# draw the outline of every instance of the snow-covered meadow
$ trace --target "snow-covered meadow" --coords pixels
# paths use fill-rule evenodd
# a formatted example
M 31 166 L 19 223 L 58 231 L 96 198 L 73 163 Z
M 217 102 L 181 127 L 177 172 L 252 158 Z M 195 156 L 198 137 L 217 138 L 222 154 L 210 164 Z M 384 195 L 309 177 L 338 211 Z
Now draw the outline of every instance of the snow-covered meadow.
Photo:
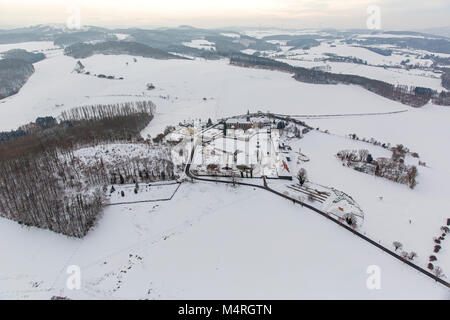
M 428 257 L 433 254 L 434 243 L 432 238 L 441 236 L 440 228 L 445 225 L 450 214 L 446 211 L 449 205 L 448 194 L 450 190 L 448 183 L 450 176 L 445 170 L 440 170 L 427 161 L 430 167 L 418 166 L 418 185 L 412 190 L 407 186 L 356 171 L 343 165 L 335 156 L 338 151 L 346 149 L 352 150 L 367 149 L 375 157 L 390 157 L 391 153 L 383 148 L 364 142 L 352 140 L 347 137 L 314 131 L 310 131 L 301 141 L 292 144 L 293 149 L 299 148 L 311 160 L 300 165 L 307 170 L 309 179 L 315 183 L 339 189 L 352 196 L 364 212 L 364 223 L 360 231 L 376 241 L 393 250 L 393 241 L 400 241 L 405 251 L 415 251 L 418 255 L 414 262 L 425 269 L 429 261 Z M 450 268 L 450 252 L 447 244 L 443 242 L 443 250 L 436 254 L 438 258 L 435 265 L 440 266 L 446 274 Z M 408 156 L 405 163 L 417 165 L 418 160 Z
M 77 60 L 60 54 L 35 64 L 36 71 L 17 95 L 5 99 L 0 102 L 0 129 L 5 130 L 13 129 L 42 115 L 58 115 L 64 110 L 84 105 L 151 99 L 157 106 L 155 118 L 143 134 L 154 136 L 163 131 L 166 126 L 176 124 L 180 121 L 199 118 L 206 119 L 210 117 L 214 120 L 220 118 L 257 110 L 275 110 L 279 113 L 292 114 L 315 114 L 376 112 L 397 111 L 405 108 L 402 104 L 385 99 L 356 86 L 336 85 L 314 85 L 297 82 L 287 73 L 242 68 L 229 65 L 228 60 L 208 61 L 199 58 L 193 61 L 181 60 L 160 60 L 137 58 L 137 62 L 133 62 L 133 57 L 122 55 L 116 56 L 96 55 L 80 61 L 91 74 L 106 74 L 125 78 L 121 80 L 109 80 L 72 72 Z M 156 88 L 150 91 L 146 89 L 146 83 L 153 83 Z
M 194 183 L 182 185 L 172 201 L 109 207 L 95 229 L 82 240 L 68 238 L 42 230 L 21 228 L 6 219 L 0 222 L 0 234 L 14 242 L 0 241 L 1 272 L 0 283 L 0 297 L 10 299 L 24 299 L 49 298 L 55 295 L 81 299 L 190 299 L 243 299 L 248 298 L 267 299 L 311 299 L 315 298 L 396 299 L 449 299 L 448 290 L 316 214 L 264 191 L 245 187 L 234 188 L 230 186 Z M 81 290 L 69 290 L 66 286 L 68 265 L 78 265 L 81 270 Z M 368 266 L 379 265 L 381 272 L 381 290 L 369 290 L 366 285 Z
M 183 45 L 190 47 L 199 49 L 215 51 L 215 43 L 202 39 L 195 39 L 189 42 L 184 42 Z
M 394 85 L 420 86 L 430 88 L 439 92 L 444 90 L 441 83 L 441 74 L 430 71 L 428 71 L 413 69 L 408 70 L 395 67 L 396 68 L 381 67 L 340 62 L 315 61 L 307 60 L 302 60 L 302 56 L 297 59 L 277 59 L 294 66 L 309 68 L 319 67 L 326 71 L 334 73 L 351 74 L 365 77 L 390 83 Z
M 136 184 L 120 185 L 115 185 L 107 191 L 107 203 L 111 205 L 144 202 L 152 203 L 150 202 L 169 201 L 178 189 L 179 183 L 170 182 L 172 183 L 163 182 L 161 183 L 139 183 L 136 188 Z

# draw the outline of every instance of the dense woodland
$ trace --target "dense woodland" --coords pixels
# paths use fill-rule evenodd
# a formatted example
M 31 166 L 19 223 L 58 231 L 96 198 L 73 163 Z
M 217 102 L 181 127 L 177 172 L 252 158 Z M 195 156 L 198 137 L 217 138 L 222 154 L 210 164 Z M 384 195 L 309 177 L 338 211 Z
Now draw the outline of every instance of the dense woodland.
M 358 64 L 368 65 L 367 61 L 359 58 L 354 57 L 342 56 L 337 55 L 332 53 L 324 53 L 325 57 L 326 56 L 328 57 L 323 61 L 336 62 L 349 63 Z
M 32 64 L 24 60 L 16 59 L 4 58 L 6 59 L 0 59 L 0 100 L 4 98 L 12 95 L 17 93 L 26 82 L 35 70 Z
M 17 59 L 25 61 L 31 63 L 35 63 L 45 59 L 46 58 L 45 54 L 41 53 L 39 53 L 29 52 L 23 49 L 12 49 L 2 53 L 3 58 L 6 59 Z
M 309 38 L 299 37 L 301 38 L 290 39 L 292 40 L 287 41 L 286 45 L 289 46 L 294 47 L 289 50 L 295 50 L 300 49 L 307 50 L 313 47 L 319 46 L 320 42 L 315 39 Z
M 448 90 L 450 90 L 450 69 L 446 68 L 441 77 L 442 86 Z
M 159 49 L 153 48 L 141 43 L 128 41 L 107 41 L 93 44 L 87 43 L 75 43 L 65 48 L 64 53 L 69 56 L 79 59 L 82 58 L 86 58 L 96 54 L 114 55 L 125 54 L 135 56 L 139 56 L 157 59 L 185 59 L 185 58 L 171 54 Z
M 119 167 L 106 164 L 101 160 L 86 164 L 79 160 L 74 153 L 79 147 L 94 146 L 104 143 L 141 141 L 140 132 L 153 119 L 154 105 L 150 101 L 81 107 L 64 112 L 58 120 L 51 117 L 41 118 L 22 129 L 23 135 L 0 143 L 0 214 L 21 224 L 49 229 L 69 236 L 83 237 L 94 223 L 102 209 L 106 186 L 118 178 L 117 183 L 123 183 L 140 178 L 141 182 L 146 179 L 169 178 L 173 177 L 173 167 L 169 161 L 155 167 L 159 171 L 151 170 L 153 163 L 137 159 L 122 162 Z
M 363 47 L 368 50 L 384 56 L 391 56 L 392 54 L 392 50 L 390 49 L 386 49 L 375 47 Z
M 21 88 L 35 71 L 33 64 L 47 58 L 43 53 L 35 53 L 20 49 L 12 49 L 1 53 L 0 54 L 0 100 L 4 98 L 18 93 Z

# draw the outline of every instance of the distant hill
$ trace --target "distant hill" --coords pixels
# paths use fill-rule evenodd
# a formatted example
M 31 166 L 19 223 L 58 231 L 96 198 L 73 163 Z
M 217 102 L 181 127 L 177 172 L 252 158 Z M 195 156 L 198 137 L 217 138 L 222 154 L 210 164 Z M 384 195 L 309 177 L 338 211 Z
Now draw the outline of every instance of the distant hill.
M 247 49 L 259 51 L 278 49 L 278 45 L 270 43 L 264 40 L 240 34 L 236 37 L 225 36 L 230 33 L 237 34 L 229 30 L 219 29 L 203 29 L 186 26 L 175 28 L 141 29 L 137 28 L 115 29 L 108 29 L 89 26 L 85 26 L 78 30 L 70 30 L 63 26 L 43 25 L 29 27 L 6 30 L 0 30 L 0 43 L 16 43 L 30 41 L 53 41 L 56 46 L 67 47 L 77 44 L 79 45 L 68 50 L 69 55 L 75 54 L 80 58 L 87 55 L 91 55 L 90 51 L 105 50 L 99 46 L 107 46 L 106 44 L 98 46 L 97 42 L 119 42 L 117 34 L 125 35 L 128 41 L 146 45 L 153 49 L 163 50 L 166 56 L 161 52 L 150 53 L 149 49 L 140 48 L 132 49 L 130 44 L 109 44 L 108 52 L 131 53 L 122 51 L 132 50 L 142 56 L 149 56 L 161 59 L 174 58 L 166 54 L 170 52 L 213 59 L 218 59 L 220 54 L 203 50 L 199 48 L 191 48 L 183 44 L 200 38 L 214 43 L 218 52 L 237 52 Z M 93 49 L 83 45 L 81 43 L 96 45 Z M 128 45 L 131 48 L 123 48 Z M 117 54 L 103 52 L 105 54 Z
M 62 33 L 62 29 L 44 25 L 39 25 L 35 26 L 6 30 L 0 30 L 0 44 L 16 43 L 32 41 L 51 41 L 56 33 L 57 34 Z
M 310 47 L 315 47 L 320 45 L 320 42 L 314 39 L 292 39 L 294 40 L 290 40 L 287 42 L 287 46 L 291 46 L 295 48 L 292 49 L 302 49 L 306 50 L 312 48 Z
M 134 56 L 138 56 L 157 59 L 185 59 L 185 58 L 168 53 L 162 50 L 153 48 L 141 43 L 125 41 L 108 41 L 94 44 L 78 43 L 65 48 L 64 53 L 69 56 L 79 59 L 86 58 L 96 54 L 115 55 L 125 54 Z
M 424 50 L 432 52 L 450 54 L 450 39 L 439 36 L 427 35 L 422 33 L 403 31 L 388 31 L 382 33 L 388 37 L 375 37 L 359 39 L 356 38 L 344 40 L 347 44 L 357 44 L 361 46 L 386 45 L 396 46 L 400 48 L 405 48 L 419 50 Z M 392 34 L 392 38 L 388 36 Z
M 45 54 L 41 53 L 34 53 L 21 49 L 11 49 L 11 50 L 4 52 L 0 53 L 4 59 L 17 59 L 32 63 L 38 62 L 45 59 L 46 58 Z
M 426 33 L 429 34 L 441 36 L 445 37 L 450 38 L 450 26 L 446 27 L 430 28 L 421 30 L 421 31 Z
M 118 40 L 116 36 L 111 34 L 100 31 L 95 31 L 90 30 L 86 31 L 82 31 L 78 32 L 66 33 L 56 36 L 54 40 L 54 44 L 58 46 L 68 46 L 76 43 L 80 43 L 90 41 L 113 41 Z
M 6 33 L 0 33 L 0 44 L 18 43 L 32 41 L 41 41 L 48 40 L 42 36 L 43 35 L 32 33 L 16 33 L 12 34 L 8 33 L 4 32 Z
M 2 59 L 0 62 L 0 99 L 16 94 L 34 72 L 34 68 L 32 64 L 23 60 L 15 59 Z

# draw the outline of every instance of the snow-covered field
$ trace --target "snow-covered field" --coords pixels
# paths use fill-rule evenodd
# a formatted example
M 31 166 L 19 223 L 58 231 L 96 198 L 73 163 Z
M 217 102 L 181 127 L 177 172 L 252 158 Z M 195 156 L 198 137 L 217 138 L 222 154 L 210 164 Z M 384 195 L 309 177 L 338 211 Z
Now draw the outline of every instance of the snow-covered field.
M 415 69 L 405 70 L 407 69 L 391 68 L 387 68 L 357 64 L 337 62 L 314 61 L 291 59 L 277 59 L 283 62 L 290 64 L 294 66 L 299 66 L 307 68 L 320 67 L 325 71 L 336 73 L 350 74 L 362 76 L 369 78 L 386 82 L 396 85 L 418 86 L 430 88 L 439 91 L 446 90 L 442 87 L 441 80 L 441 75 L 434 72 Z
M 0 298 L 13 299 L 49 298 L 56 295 L 78 298 L 148 298 L 153 299 L 176 298 L 352 298 L 363 299 L 424 298 L 450 299 L 448 290 L 313 212 L 262 190 L 195 182 L 182 184 L 172 201 L 107 207 L 93 230 L 83 239 L 70 239 L 45 230 L 21 227 L 16 223 L 0 217 Z M 430 105 L 415 110 L 355 86 L 337 85 L 314 85 L 297 82 L 287 73 L 231 67 L 226 60 L 212 61 L 158 60 L 125 56 L 97 55 L 81 60 L 87 71 L 123 77 L 123 80 L 108 80 L 72 72 L 77 61 L 60 53 L 34 64 L 36 71 L 17 95 L 0 101 L 0 130 L 13 129 L 40 116 L 57 115 L 63 110 L 82 105 L 151 99 L 157 106 L 155 118 L 141 135 L 154 137 L 168 125 L 175 125 L 184 120 L 219 118 L 260 110 L 286 114 L 335 114 L 409 111 L 397 114 L 306 120 L 309 125 L 331 130 L 332 136 L 312 130 L 298 143 L 311 162 L 304 164 L 313 182 L 337 188 L 351 194 L 364 211 L 364 223 L 362 231 L 389 247 L 395 239 L 403 243 L 404 249 L 418 252 L 417 264 L 424 267 L 433 247 L 432 238 L 440 234 L 439 228 L 449 216 L 450 153 L 447 146 L 450 136 L 450 108 Z M 418 153 L 428 167 L 419 167 L 418 185 L 415 189 L 360 173 L 345 167 L 334 157 L 337 151 L 348 148 L 366 148 L 381 157 L 387 150 L 343 137 L 350 133 L 394 144 L 401 143 Z M 82 290 L 68 290 L 66 284 L 68 265 L 81 266 Z M 366 288 L 367 269 L 371 264 L 381 267 L 381 290 L 370 290 Z M 450 248 L 445 243 L 436 263 L 450 276 Z M 152 83 L 157 87 L 150 91 L 146 90 L 146 83 Z M 93 150 L 85 152 L 86 157 L 96 156 Z
M 400 65 L 401 62 L 406 59 L 403 55 L 393 54 L 390 56 L 384 56 L 359 46 L 345 44 L 338 41 L 334 41 L 332 42 L 321 42 L 319 46 L 313 47 L 307 50 L 298 49 L 287 51 L 284 53 L 291 57 L 301 57 L 307 60 L 313 61 L 316 59 L 323 59 L 328 57 L 324 53 L 329 53 L 344 57 L 355 57 L 367 61 L 368 64 L 373 65 Z
M 221 33 L 221 35 L 226 37 L 233 38 L 240 38 L 240 35 L 237 33 Z
M 269 40 L 269 42 L 280 45 L 280 51 L 261 51 L 263 55 L 295 66 L 299 66 L 308 68 L 319 67 L 325 71 L 358 75 L 395 84 L 414 86 L 421 86 L 431 88 L 438 91 L 445 90 L 441 84 L 440 74 L 427 70 L 423 70 L 414 68 L 406 69 L 401 63 L 406 63 L 410 66 L 430 67 L 434 61 L 429 59 L 425 59 L 424 56 L 431 53 L 420 50 L 415 50 L 400 48 L 394 46 L 378 45 L 373 47 L 392 49 L 393 53 L 389 56 L 384 56 L 371 51 L 366 48 L 351 44 L 338 40 L 331 40 L 321 41 L 320 45 L 306 50 L 298 49 L 286 45 L 287 40 Z M 367 62 L 367 65 L 347 62 L 329 62 L 324 60 L 329 58 L 328 54 L 332 54 L 340 57 L 357 58 Z M 243 53 L 253 54 L 255 51 L 244 50 Z M 445 54 L 437 54 L 445 57 Z
M 196 39 L 189 42 L 184 42 L 183 45 L 194 48 L 208 50 L 215 51 L 215 43 L 202 39 Z
M 315 214 L 269 193 L 249 188 L 197 183 L 182 185 L 173 201 L 154 204 L 140 204 L 108 207 L 95 229 L 84 240 L 70 239 L 43 230 L 21 228 L 11 221 L 1 220 L 0 229 L 2 238 L 16 240 L 0 242 L 0 297 L 18 299 L 49 298 L 54 295 L 91 299 L 144 298 L 155 299 L 274 298 L 339 298 L 373 299 L 402 298 L 449 299 L 448 290 L 375 248 L 361 241 L 346 231 Z M 68 265 L 78 265 L 81 269 L 81 290 L 68 290 L 65 285 L 68 275 L 66 269 Z M 377 264 L 381 270 L 381 290 L 367 290 L 367 267 Z
M 329 35 L 329 33 L 318 31 L 320 30 L 312 29 L 297 30 L 287 29 L 256 29 L 252 30 L 246 30 L 242 31 L 243 34 L 260 39 L 267 36 L 271 36 L 283 34 L 284 35 L 302 35 L 315 34 L 319 33 L 325 35 Z
M 309 179 L 313 182 L 328 186 L 332 186 L 349 194 L 358 202 L 364 213 L 364 223 L 360 231 L 389 248 L 393 249 L 392 243 L 400 240 L 405 251 L 415 251 L 418 255 L 414 262 L 426 269 L 429 256 L 433 254 L 434 243 L 433 238 L 441 234 L 440 227 L 445 226 L 449 213 L 445 211 L 449 204 L 448 195 L 450 188 L 446 185 L 450 177 L 449 172 L 437 165 L 428 162 L 429 168 L 419 167 L 418 185 L 412 191 L 408 186 L 396 183 L 377 177 L 358 172 L 343 165 L 335 156 L 338 151 L 345 149 L 367 149 L 375 157 L 390 157 L 390 152 L 380 147 L 339 136 L 312 131 L 297 143 L 293 143 L 293 149 L 301 147 L 302 152 L 309 157 L 310 161 L 300 165 L 308 171 Z M 444 241 L 442 252 L 436 254 L 439 260 L 434 264 L 443 268 L 445 274 L 450 271 L 450 251 Z M 417 158 L 408 157 L 406 163 L 417 165 Z
M 287 73 L 242 68 L 230 66 L 227 60 L 207 61 L 200 59 L 194 61 L 176 60 L 159 60 L 140 58 L 134 63 L 132 57 L 123 55 L 117 56 L 96 55 L 81 61 L 91 73 L 114 75 L 125 80 L 114 80 L 102 79 L 73 72 L 77 60 L 60 54 L 35 64 L 36 71 L 17 95 L 5 99 L 0 102 L 0 129 L 5 130 L 13 129 L 42 115 L 58 115 L 64 110 L 83 105 L 151 99 L 157 106 L 155 119 L 144 133 L 154 136 L 163 131 L 166 126 L 175 124 L 186 119 L 207 118 L 216 119 L 246 112 L 274 110 L 280 113 L 291 114 L 312 114 L 382 112 L 405 109 L 402 104 L 380 97 L 356 86 L 336 85 L 314 85 L 297 82 Z M 157 88 L 150 91 L 146 90 L 146 83 L 153 83 Z
M 138 202 L 148 202 L 165 201 L 171 198 L 174 194 L 178 188 L 178 184 L 173 182 L 163 182 L 161 183 L 139 183 L 137 190 L 135 184 L 121 185 L 114 185 L 114 190 L 112 193 L 110 187 L 107 193 L 107 200 L 108 204 L 118 204 Z M 123 190 L 123 196 L 121 195 Z

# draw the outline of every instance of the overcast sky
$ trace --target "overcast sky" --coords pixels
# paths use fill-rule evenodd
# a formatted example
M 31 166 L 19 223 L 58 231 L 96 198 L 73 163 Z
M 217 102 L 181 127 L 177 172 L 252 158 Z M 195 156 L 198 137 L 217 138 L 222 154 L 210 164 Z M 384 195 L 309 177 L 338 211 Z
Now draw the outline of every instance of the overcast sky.
M 189 25 L 203 27 L 243 26 L 297 28 L 365 28 L 368 17 L 367 8 L 374 3 L 381 9 L 381 29 L 418 29 L 449 26 L 450 8 L 450 0 L 376 0 L 372 1 L 362 0 L 0 0 L 0 28 L 6 28 L 51 23 L 65 23 L 76 10 L 73 8 L 79 8 L 81 24 L 111 27 L 145 27 Z

